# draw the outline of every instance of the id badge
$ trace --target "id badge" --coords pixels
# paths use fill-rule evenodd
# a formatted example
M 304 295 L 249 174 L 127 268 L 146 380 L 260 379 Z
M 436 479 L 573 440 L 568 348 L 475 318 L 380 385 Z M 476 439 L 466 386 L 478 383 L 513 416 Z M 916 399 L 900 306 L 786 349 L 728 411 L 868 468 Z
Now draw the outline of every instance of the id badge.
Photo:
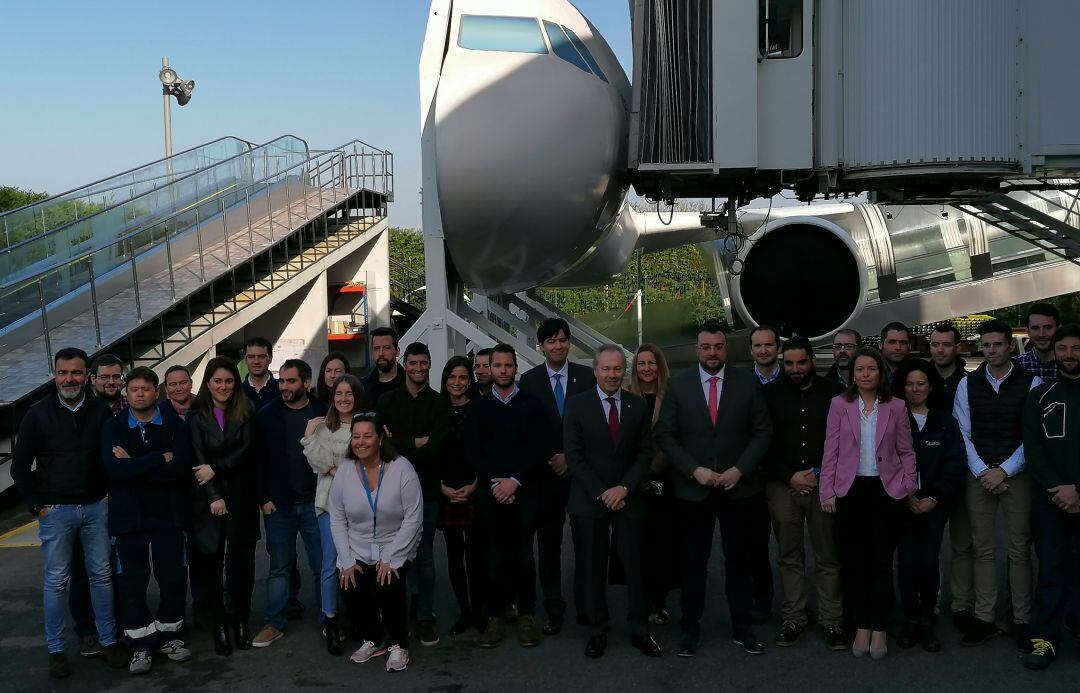
M 380 552 L 379 547 L 377 543 L 371 543 L 370 548 L 371 560 L 374 562 L 378 562 L 380 559 Z

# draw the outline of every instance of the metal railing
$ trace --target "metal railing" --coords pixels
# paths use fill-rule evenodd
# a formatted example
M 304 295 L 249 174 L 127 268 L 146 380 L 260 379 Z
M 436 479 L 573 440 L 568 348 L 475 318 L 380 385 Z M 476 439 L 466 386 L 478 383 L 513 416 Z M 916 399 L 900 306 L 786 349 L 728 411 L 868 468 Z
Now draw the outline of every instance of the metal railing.
M 107 246 L 123 235 L 154 224 L 158 221 L 220 192 L 271 174 L 310 156 L 306 142 L 294 136 L 283 136 L 211 165 L 180 176 L 173 175 L 171 182 L 143 192 L 131 198 L 19 242 L 0 252 L 0 275 L 6 283 L 32 276 L 72 257 Z M 71 288 L 65 284 L 55 288 L 62 293 Z
M 89 184 L 0 214 L 0 250 L 44 234 L 95 213 L 112 207 L 166 184 L 177 177 L 184 176 L 250 150 L 256 145 L 239 138 L 227 136 Z
M 356 140 L 290 165 L 254 181 L 212 195 L 156 221 L 153 225 L 128 232 L 101 248 L 89 250 L 32 277 L 0 285 L 0 349 L 9 349 L 44 335 L 46 356 L 52 353 L 52 335 L 57 328 L 78 315 L 92 314 L 96 347 L 104 346 L 102 304 L 110 298 L 133 288 L 134 324 L 125 332 L 130 333 L 161 310 L 144 310 L 148 302 L 143 285 L 151 275 L 160 279 L 167 270 L 168 307 L 213 280 L 206 265 L 223 261 L 217 256 L 206 258 L 207 247 L 215 246 L 223 252 L 225 269 L 235 265 L 230 246 L 248 250 L 240 262 L 246 262 L 265 248 L 256 245 L 253 223 L 269 220 L 270 246 L 303 229 L 305 220 L 313 219 L 308 192 L 331 188 L 351 193 L 359 189 L 373 193 L 372 207 L 381 207 L 393 197 L 393 155 Z M 293 220 L 293 201 L 303 200 L 304 220 Z M 149 297 L 157 306 L 163 301 L 161 285 Z M 275 215 L 286 214 L 285 226 Z M 67 289 L 58 295 L 57 285 L 64 285 Z M 182 275 L 194 279 L 185 283 L 179 279 Z M 321 204 L 315 215 L 324 211 Z

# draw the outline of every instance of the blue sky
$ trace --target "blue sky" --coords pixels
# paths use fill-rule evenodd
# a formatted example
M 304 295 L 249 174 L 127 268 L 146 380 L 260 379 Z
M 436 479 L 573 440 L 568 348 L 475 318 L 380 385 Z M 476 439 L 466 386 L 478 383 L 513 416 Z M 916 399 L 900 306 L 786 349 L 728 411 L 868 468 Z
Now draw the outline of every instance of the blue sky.
M 391 211 L 394 225 L 420 227 L 420 166 L 417 68 L 429 4 L 426 0 L 291 1 L 199 0 L 170 3 L 50 1 L 6 5 L 0 31 L 0 184 L 59 193 L 164 156 L 162 106 L 157 75 L 163 55 L 183 78 L 197 81 L 195 95 L 188 107 L 172 109 L 175 152 L 228 134 L 260 143 L 286 133 L 300 136 L 313 148 L 326 148 L 357 138 L 395 152 L 396 202 Z M 628 3 L 623 0 L 574 0 L 576 4 L 607 39 L 627 70 L 632 62 Z

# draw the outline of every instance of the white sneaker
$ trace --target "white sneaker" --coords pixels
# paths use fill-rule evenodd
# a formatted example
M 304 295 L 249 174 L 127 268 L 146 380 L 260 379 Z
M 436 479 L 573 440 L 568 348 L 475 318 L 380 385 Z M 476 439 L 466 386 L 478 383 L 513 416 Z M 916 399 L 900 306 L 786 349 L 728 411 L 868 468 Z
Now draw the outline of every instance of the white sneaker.
M 149 652 L 143 651 L 138 651 L 133 653 L 132 659 L 129 666 L 129 672 L 134 675 L 140 675 L 149 673 L 151 669 L 152 658 Z
M 184 641 L 177 639 L 173 639 L 158 648 L 159 653 L 167 656 L 169 660 L 176 662 L 182 662 L 190 660 L 193 657 L 191 651 L 185 647 Z
M 365 641 L 358 650 L 351 655 L 350 660 L 355 663 L 363 663 L 373 658 L 386 653 L 386 648 L 377 647 L 372 641 Z
M 409 661 L 409 655 L 407 650 L 401 648 L 397 645 L 393 645 L 388 649 L 389 655 L 386 665 L 387 672 L 399 672 L 405 670 Z

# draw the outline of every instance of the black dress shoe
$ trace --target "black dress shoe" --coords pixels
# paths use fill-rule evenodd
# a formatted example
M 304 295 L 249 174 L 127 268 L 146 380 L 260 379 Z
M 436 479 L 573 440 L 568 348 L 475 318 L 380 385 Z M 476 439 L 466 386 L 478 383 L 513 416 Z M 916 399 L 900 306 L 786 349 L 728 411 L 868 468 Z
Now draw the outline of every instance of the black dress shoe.
M 639 650 L 648 657 L 661 657 L 661 648 L 657 641 L 650 635 L 634 635 L 631 640 L 632 646 Z
M 557 618 L 550 618 L 544 626 L 541 631 L 544 636 L 553 636 L 558 634 L 561 630 L 564 624 L 564 620 L 561 617 Z
M 591 636 L 588 641 L 585 650 L 585 656 L 589 658 L 598 658 L 602 656 L 606 650 L 607 642 L 606 636 L 601 635 L 599 636 Z
M 764 653 L 764 646 L 757 638 L 752 629 L 748 627 L 736 629 L 734 636 L 734 642 L 741 647 L 749 654 L 759 655 Z
M 940 652 L 941 648 L 941 644 L 936 634 L 935 626 L 928 621 L 924 621 L 921 628 L 921 641 L 922 649 L 927 652 L 932 653 Z
M 324 624 L 324 631 L 327 649 L 328 653 L 333 656 L 338 656 L 342 654 L 342 650 L 341 639 L 338 626 L 338 621 L 336 617 L 327 617 Z
M 233 649 L 227 629 L 223 625 L 214 629 L 214 649 L 216 654 L 223 656 L 228 656 L 233 653 Z
M 240 621 L 232 624 L 233 641 L 237 649 L 245 651 L 251 649 L 251 636 L 246 621 Z
M 470 613 L 463 613 L 452 627 L 448 631 L 449 635 L 454 636 L 458 636 L 463 634 L 473 627 L 476 620 Z
M 695 656 L 698 643 L 698 639 L 687 634 L 682 634 L 680 638 L 676 655 L 680 657 L 689 658 Z
M 919 622 L 910 620 L 906 622 L 897 636 L 897 643 L 900 648 L 907 649 L 914 647 L 921 639 L 921 625 Z

